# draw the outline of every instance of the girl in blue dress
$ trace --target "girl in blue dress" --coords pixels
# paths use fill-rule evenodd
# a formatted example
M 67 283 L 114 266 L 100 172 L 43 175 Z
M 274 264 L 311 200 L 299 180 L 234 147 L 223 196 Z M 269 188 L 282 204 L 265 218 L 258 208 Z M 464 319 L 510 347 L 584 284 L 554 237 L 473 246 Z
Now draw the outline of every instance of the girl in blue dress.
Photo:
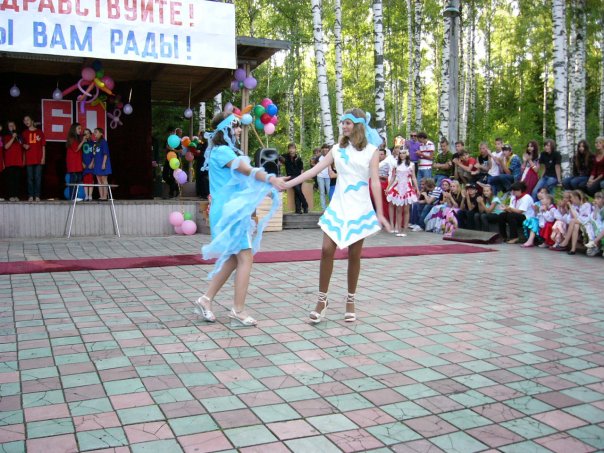
M 277 194 L 277 190 L 284 190 L 286 178 L 279 178 L 259 168 L 253 168 L 248 157 L 242 155 L 235 145 L 241 135 L 241 126 L 237 115 L 224 112 L 215 116 L 212 123 L 214 132 L 205 136 L 209 141 L 205 161 L 209 171 L 211 203 L 209 216 L 212 239 L 211 243 L 201 248 L 204 259 L 217 259 L 214 270 L 209 274 L 210 283 L 206 293 L 194 302 L 205 321 L 215 322 L 216 318 L 212 311 L 212 301 L 232 273 L 236 270 L 234 286 L 234 304 L 229 314 L 232 327 L 248 327 L 256 325 L 257 321 L 245 312 L 245 302 L 254 255 L 259 248 L 262 232 L 268 221 L 279 206 L 280 197 L 273 196 L 273 208 L 256 226 L 252 216 L 256 208 L 269 193 Z
M 327 294 L 333 269 L 333 264 L 336 247 L 343 249 L 348 247 L 348 293 L 344 318 L 346 322 L 356 321 L 355 304 L 355 296 L 360 270 L 360 261 L 363 243 L 365 238 L 381 230 L 382 226 L 390 231 L 389 221 L 383 216 L 380 179 L 378 174 L 379 160 L 378 147 L 382 141 L 377 132 L 369 127 L 367 115 L 360 109 L 356 108 L 347 111 L 340 119 L 342 127 L 342 136 L 339 141 L 319 163 L 298 177 L 286 183 L 288 188 L 312 178 L 325 168 L 335 163 L 338 179 L 333 198 L 319 221 L 319 225 L 324 232 L 321 257 L 318 300 L 314 311 L 310 312 L 310 321 L 317 324 L 324 318 L 328 304 Z M 370 183 L 375 209 L 372 205 L 369 188 Z
M 94 133 L 95 143 L 93 147 L 93 154 L 94 158 L 93 167 L 93 172 L 97 179 L 97 184 L 108 184 L 108 175 L 112 174 L 111 162 L 108 144 L 104 137 L 104 130 L 101 128 L 95 128 Z M 99 191 L 99 200 L 106 202 L 108 194 L 108 187 L 98 187 Z

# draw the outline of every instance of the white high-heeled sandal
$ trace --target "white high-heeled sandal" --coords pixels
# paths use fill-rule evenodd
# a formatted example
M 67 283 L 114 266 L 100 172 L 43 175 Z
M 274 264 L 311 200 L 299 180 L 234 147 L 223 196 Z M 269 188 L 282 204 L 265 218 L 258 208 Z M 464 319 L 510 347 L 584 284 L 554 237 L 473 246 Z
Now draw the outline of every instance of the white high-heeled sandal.
M 207 322 L 215 322 L 216 318 L 212 311 L 209 308 L 208 309 L 204 303 L 209 304 L 211 303 L 211 299 L 204 295 L 192 302 L 196 307 L 194 311 L 197 314 L 201 315 L 203 319 Z
M 326 311 L 328 306 L 327 293 L 319 292 L 318 297 L 317 304 L 323 303 L 324 305 L 323 309 L 319 312 L 313 310 L 309 315 L 310 321 L 315 324 L 320 322 L 325 317 Z
M 249 315 L 243 319 L 240 318 L 239 315 L 242 312 L 237 312 L 234 307 L 233 307 L 228 315 L 230 319 L 230 324 L 232 328 L 247 327 L 253 327 L 257 325 L 257 321 Z
M 354 312 L 345 312 L 344 318 L 345 322 L 352 322 L 356 321 L 356 313 Z M 346 304 L 352 304 L 354 307 L 355 301 L 355 294 L 353 293 L 348 293 L 346 300 Z

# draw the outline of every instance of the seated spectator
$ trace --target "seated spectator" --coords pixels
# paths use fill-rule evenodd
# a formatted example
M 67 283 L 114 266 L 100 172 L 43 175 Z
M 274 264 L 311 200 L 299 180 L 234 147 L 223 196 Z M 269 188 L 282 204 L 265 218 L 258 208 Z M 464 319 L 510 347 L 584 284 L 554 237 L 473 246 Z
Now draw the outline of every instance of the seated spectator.
M 498 215 L 504 211 L 501 208 L 502 204 L 500 199 L 495 195 L 490 185 L 483 185 L 483 194 L 475 199 L 477 200 L 478 210 L 474 215 L 474 225 L 477 230 L 486 231 L 490 231 L 490 223 L 497 223 Z
M 587 200 L 583 192 L 577 190 L 571 191 L 570 202 L 570 219 L 564 239 L 559 245 L 550 247 L 551 250 L 558 251 L 564 251 L 568 250 L 568 254 L 573 255 L 576 253 L 576 248 L 579 242 L 581 229 L 584 225 L 588 223 L 592 215 L 593 207 Z M 570 243 L 570 251 L 568 249 Z
M 589 145 L 586 140 L 580 140 L 577 146 L 577 149 L 574 155 L 572 163 L 572 175 L 563 179 L 562 182 L 562 186 L 567 190 L 582 190 L 586 191 L 586 185 L 592 169 L 594 158 L 589 149 Z
M 460 208 L 456 213 L 456 217 L 458 222 L 459 228 L 470 229 L 476 229 L 476 225 L 474 223 L 475 214 L 478 213 L 478 205 L 477 201 L 478 195 L 477 185 L 473 183 L 469 183 L 465 185 L 465 189 L 462 193 L 462 202 Z
M 444 230 L 445 212 L 452 202 L 451 201 L 451 187 L 453 182 L 456 184 L 457 192 L 461 196 L 459 188 L 460 187 L 458 182 L 447 179 L 443 179 L 440 184 L 442 192 L 441 204 L 434 205 L 424 219 L 425 227 L 425 231 L 433 232 L 442 234 Z M 455 204 L 456 209 L 459 205 Z
M 571 191 L 564 191 L 561 200 L 557 206 L 557 210 L 555 213 L 555 221 L 552 227 L 551 240 L 553 243 L 553 247 L 557 247 L 564 239 L 570 219 Z
M 452 178 L 458 180 L 459 180 L 458 170 L 458 166 L 461 154 L 464 150 L 465 145 L 463 141 L 459 141 L 455 142 L 455 151 L 452 156 L 451 161 L 453 165 L 453 174 Z
M 553 197 L 543 188 L 539 193 L 540 201 L 534 204 L 533 208 L 535 212 L 536 217 L 531 217 L 523 222 L 524 235 L 529 239 L 521 246 L 526 248 L 534 246 L 536 241 L 539 244 L 553 245 L 551 237 L 552 228 L 556 218 L 556 209 Z
M 596 150 L 596 154 L 593 162 L 593 166 L 588 180 L 586 184 L 587 191 L 590 196 L 592 196 L 599 191 L 604 190 L 604 136 L 596 138 L 595 144 Z
M 445 179 L 450 179 L 453 173 L 452 153 L 449 150 L 449 143 L 444 137 L 440 143 L 439 152 L 434 156 L 432 173 L 434 177 L 436 185 L 440 186 L 441 181 Z
M 532 192 L 532 198 L 536 200 L 538 191 L 543 187 L 547 188 L 550 194 L 553 194 L 555 187 L 561 184 L 561 154 L 556 149 L 556 144 L 554 140 L 549 139 L 544 142 L 544 149 L 539 158 L 540 170 L 542 171 L 542 175 Z
M 512 183 L 511 190 L 512 194 L 509 201 L 509 205 L 504 207 L 502 213 L 498 215 L 499 232 L 503 240 L 510 244 L 516 244 L 519 240 L 519 228 L 526 219 L 535 216 L 532 207 L 534 203 L 532 198 L 526 191 L 526 185 L 522 182 Z M 509 237 L 508 234 L 508 226 L 509 228 Z
M 419 201 L 412 204 L 410 219 L 410 229 L 413 231 L 420 231 L 424 230 L 425 226 L 424 220 L 432 207 L 440 202 L 442 191 L 440 187 L 436 187 L 433 178 L 426 178 L 421 181 L 424 183 L 424 190 L 420 192 Z
M 478 170 L 476 167 L 476 159 L 470 156 L 466 150 L 462 150 L 459 155 L 456 166 L 457 171 L 458 179 L 461 183 L 466 184 L 472 182 L 474 175 L 478 174 Z
M 604 192 L 597 192 L 594 197 L 592 215 L 588 222 L 585 225 L 585 230 L 584 234 L 585 238 L 585 244 L 587 248 L 587 256 L 597 256 L 601 251 L 600 249 L 602 240 L 604 237 Z
M 501 171 L 499 175 L 490 177 L 489 176 L 488 181 L 492 188 L 494 195 L 498 195 L 499 191 L 508 192 L 511 185 L 513 183 L 520 180 L 522 175 L 522 161 L 517 155 L 513 154 L 511 145 L 505 143 L 502 148 L 502 155 L 500 158 L 493 156 L 494 162 L 497 162 Z
M 479 182 L 486 184 L 487 182 L 488 176 L 494 163 L 492 158 L 491 153 L 486 142 L 481 142 L 479 146 L 479 154 L 477 160 L 476 171 L 473 175 L 472 182 L 476 183 Z
M 532 193 L 539 179 L 538 170 L 539 146 L 537 141 L 533 140 L 528 143 L 522 158 L 521 175 L 520 180 L 526 184 L 527 188 L 527 193 Z

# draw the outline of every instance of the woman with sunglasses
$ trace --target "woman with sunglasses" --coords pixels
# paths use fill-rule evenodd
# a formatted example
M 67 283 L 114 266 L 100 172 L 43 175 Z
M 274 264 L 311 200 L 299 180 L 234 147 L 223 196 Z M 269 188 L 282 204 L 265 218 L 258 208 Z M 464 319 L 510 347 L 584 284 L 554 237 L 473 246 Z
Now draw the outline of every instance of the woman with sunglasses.
M 208 322 L 215 322 L 216 318 L 212 311 L 212 300 L 235 270 L 234 303 L 229 315 L 232 327 L 251 327 L 257 324 L 256 320 L 246 313 L 245 304 L 254 254 L 258 249 L 264 227 L 278 206 L 280 201 L 275 196 L 272 211 L 256 226 L 251 217 L 258 205 L 273 189 L 284 190 L 286 178 L 279 178 L 259 168 L 253 168 L 248 157 L 242 155 L 236 144 L 239 140 L 241 132 L 241 125 L 237 116 L 226 111 L 216 115 L 212 122 L 214 132 L 205 136 L 209 141 L 205 156 L 205 160 L 209 173 L 211 202 L 209 215 L 212 242 L 202 248 L 203 259 L 217 259 L 215 268 L 208 276 L 211 280 L 206 293 L 194 302 L 203 319 Z
M 321 257 L 318 298 L 315 310 L 310 313 L 310 322 L 319 323 L 325 315 L 328 304 L 327 294 L 332 273 L 336 247 L 342 249 L 348 247 L 348 292 L 344 320 L 348 322 L 356 321 L 355 304 L 355 296 L 360 270 L 360 260 L 364 239 L 380 230 L 382 226 L 390 231 L 389 221 L 383 216 L 381 190 L 378 170 L 379 164 L 379 152 L 377 147 L 382 141 L 375 131 L 368 126 L 368 119 L 361 109 L 355 108 L 347 111 L 340 119 L 342 127 L 342 135 L 339 141 L 317 165 L 285 184 L 289 188 L 313 177 L 334 162 L 338 175 L 338 181 L 333 198 L 318 223 L 324 232 Z M 370 182 L 376 210 L 372 206 L 369 189 Z

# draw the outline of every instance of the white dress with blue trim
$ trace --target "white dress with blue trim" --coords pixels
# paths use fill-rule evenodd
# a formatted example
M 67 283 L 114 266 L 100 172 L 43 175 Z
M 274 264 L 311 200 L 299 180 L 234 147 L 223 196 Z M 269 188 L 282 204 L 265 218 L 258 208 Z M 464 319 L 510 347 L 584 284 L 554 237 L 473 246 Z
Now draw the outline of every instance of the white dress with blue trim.
M 370 162 L 377 148 L 369 143 L 361 152 L 350 145 L 343 149 L 337 143 L 331 150 L 338 175 L 335 191 L 331 201 L 318 223 L 321 228 L 336 244 L 341 249 L 380 231 L 381 227 L 371 201 L 369 189 Z

